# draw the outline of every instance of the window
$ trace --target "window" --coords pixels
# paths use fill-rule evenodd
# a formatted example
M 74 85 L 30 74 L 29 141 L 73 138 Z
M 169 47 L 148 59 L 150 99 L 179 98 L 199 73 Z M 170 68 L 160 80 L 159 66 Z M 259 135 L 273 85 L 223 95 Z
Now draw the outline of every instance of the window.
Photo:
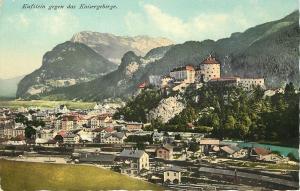
M 176 176 L 176 172 L 174 172 L 174 176 Z
M 167 176 L 169 176 L 169 172 L 168 171 Z

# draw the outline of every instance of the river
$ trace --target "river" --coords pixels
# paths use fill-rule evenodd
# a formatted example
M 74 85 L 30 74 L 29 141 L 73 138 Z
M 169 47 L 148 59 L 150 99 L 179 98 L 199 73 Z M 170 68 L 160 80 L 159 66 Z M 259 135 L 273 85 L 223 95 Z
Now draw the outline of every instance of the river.
M 267 144 L 262 144 L 254 142 L 250 142 L 236 141 L 232 141 L 226 140 L 221 142 L 230 143 L 236 143 L 240 148 L 247 147 L 260 147 L 264 148 L 269 149 L 272 151 L 276 151 L 280 153 L 281 155 L 286 156 L 289 154 L 287 153 L 293 153 L 294 156 L 298 159 L 299 159 L 299 149 L 297 148 L 289 147 L 279 146 Z

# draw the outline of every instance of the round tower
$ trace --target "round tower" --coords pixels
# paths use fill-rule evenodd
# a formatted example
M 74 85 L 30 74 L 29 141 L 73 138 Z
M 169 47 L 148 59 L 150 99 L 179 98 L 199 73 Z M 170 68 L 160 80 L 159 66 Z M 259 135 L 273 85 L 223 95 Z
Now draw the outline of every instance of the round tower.
M 205 59 L 204 59 L 198 67 L 196 71 L 196 73 L 197 79 L 203 82 L 208 82 L 209 80 L 214 79 L 220 78 L 220 63 L 211 55 L 210 55 Z

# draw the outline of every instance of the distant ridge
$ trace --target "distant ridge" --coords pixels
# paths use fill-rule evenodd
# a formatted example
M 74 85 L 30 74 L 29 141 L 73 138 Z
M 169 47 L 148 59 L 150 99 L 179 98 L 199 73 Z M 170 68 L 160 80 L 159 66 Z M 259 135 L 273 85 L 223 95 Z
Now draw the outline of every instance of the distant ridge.
M 174 44 L 174 42 L 166 38 L 157 37 L 157 38 L 146 36 L 145 35 L 141 36 L 136 36 L 132 37 L 126 36 L 119 36 L 108 33 L 104 33 L 87 31 L 83 31 L 74 35 L 71 39 L 72 42 L 79 42 L 85 44 L 91 48 L 99 54 L 103 56 L 112 62 L 119 64 L 121 63 L 121 59 L 124 54 L 129 51 L 133 51 L 136 54 L 140 56 L 144 56 L 147 52 L 154 48 Z

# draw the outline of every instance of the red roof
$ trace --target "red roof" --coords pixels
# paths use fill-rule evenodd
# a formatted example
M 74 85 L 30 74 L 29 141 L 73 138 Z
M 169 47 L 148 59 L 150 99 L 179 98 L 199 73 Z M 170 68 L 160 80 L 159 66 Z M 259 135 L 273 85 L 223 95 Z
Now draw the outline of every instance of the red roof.
M 206 58 L 206 59 L 202 61 L 202 64 L 220 64 L 215 58 L 210 55 Z
M 258 155 L 267 155 L 271 153 L 271 151 L 260 147 L 257 147 L 253 148 L 253 151 Z
M 194 66 L 190 65 L 184 65 L 186 66 L 177 67 L 170 71 L 173 72 L 178 71 L 182 71 L 186 70 L 193 71 L 195 70 Z
M 59 135 L 61 135 L 63 138 L 65 136 L 67 132 L 65 131 L 60 131 L 56 134 Z
M 145 88 L 146 84 L 144 81 L 142 84 L 141 82 L 138 86 L 138 88 Z
M 108 127 L 104 130 L 107 132 L 113 132 L 114 130 L 114 128 L 112 127 Z
M 81 115 L 75 114 L 71 114 L 69 115 L 65 115 L 62 117 L 62 121 L 76 121 L 85 120 L 85 118 Z
M 92 132 L 100 132 L 104 129 L 102 128 L 95 128 L 97 129 L 93 129 Z

